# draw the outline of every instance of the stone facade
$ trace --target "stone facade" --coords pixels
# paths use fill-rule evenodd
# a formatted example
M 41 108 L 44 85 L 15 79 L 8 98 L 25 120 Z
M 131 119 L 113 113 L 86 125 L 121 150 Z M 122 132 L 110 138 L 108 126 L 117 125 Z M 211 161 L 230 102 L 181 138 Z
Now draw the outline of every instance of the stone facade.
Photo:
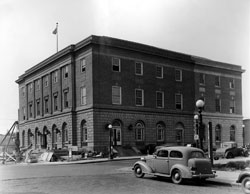
M 201 98 L 205 101 L 205 108 L 202 113 L 206 132 L 208 122 L 212 122 L 214 142 L 219 146 L 220 142 L 235 140 L 241 145 L 243 141 L 242 136 L 242 110 L 241 87 L 241 75 L 244 71 L 238 66 L 214 61 L 127 41 L 107 37 L 91 36 L 76 44 L 69 46 L 28 70 L 15 81 L 19 84 L 19 125 L 21 145 L 26 148 L 31 142 L 35 148 L 60 149 L 68 148 L 93 150 L 107 152 L 110 142 L 116 146 L 134 146 L 141 148 L 151 144 L 185 145 L 194 142 L 194 116 L 197 112 L 195 101 Z M 107 128 L 107 124 L 113 124 L 112 134 Z M 207 136 L 205 132 L 204 144 L 207 144 Z

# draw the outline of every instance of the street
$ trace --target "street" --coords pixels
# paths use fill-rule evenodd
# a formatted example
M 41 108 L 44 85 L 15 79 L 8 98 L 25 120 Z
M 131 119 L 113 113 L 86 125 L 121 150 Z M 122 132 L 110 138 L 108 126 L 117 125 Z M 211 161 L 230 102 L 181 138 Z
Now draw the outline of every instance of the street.
M 160 178 L 162 179 L 147 175 L 143 179 L 135 178 L 131 169 L 135 160 L 129 160 L 125 161 L 117 161 L 87 164 L 45 165 L 30 164 L 16 165 L 0 165 L 0 194 L 51 194 L 49 193 L 58 194 L 64 193 L 66 194 L 74 193 L 109 194 L 125 193 L 148 194 L 160 193 L 179 194 L 181 193 L 204 194 L 218 193 L 223 194 L 243 194 L 240 187 L 217 183 L 210 181 L 202 184 L 198 184 L 191 181 L 188 181 L 182 185 L 176 185 L 172 183 L 170 179 Z

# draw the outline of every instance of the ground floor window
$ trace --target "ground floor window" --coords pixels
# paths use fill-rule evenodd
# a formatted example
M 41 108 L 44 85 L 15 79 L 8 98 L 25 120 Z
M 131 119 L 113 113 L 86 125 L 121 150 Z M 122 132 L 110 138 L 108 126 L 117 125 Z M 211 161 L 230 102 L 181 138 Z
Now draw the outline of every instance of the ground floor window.
M 136 141 L 143 141 L 144 139 L 144 132 L 145 128 L 143 123 L 142 122 L 138 122 L 135 126 L 136 137 Z
M 234 125 L 233 124 L 230 128 L 230 141 L 235 141 L 235 136 L 236 130 Z
M 165 129 L 164 125 L 162 123 L 158 123 L 156 127 L 157 133 L 157 141 L 164 141 L 164 136 L 165 132 L 164 134 Z

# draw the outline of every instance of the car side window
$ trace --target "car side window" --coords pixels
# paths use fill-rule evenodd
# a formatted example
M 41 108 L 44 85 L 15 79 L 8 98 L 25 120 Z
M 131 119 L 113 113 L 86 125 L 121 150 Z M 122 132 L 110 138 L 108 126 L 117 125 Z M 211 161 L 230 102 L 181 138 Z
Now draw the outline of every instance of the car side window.
M 173 158 L 182 158 L 183 156 L 181 152 L 179 151 L 171 151 L 170 153 L 170 157 Z
M 168 151 L 166 150 L 160 150 L 159 152 L 158 150 L 157 156 L 162 157 L 168 157 Z

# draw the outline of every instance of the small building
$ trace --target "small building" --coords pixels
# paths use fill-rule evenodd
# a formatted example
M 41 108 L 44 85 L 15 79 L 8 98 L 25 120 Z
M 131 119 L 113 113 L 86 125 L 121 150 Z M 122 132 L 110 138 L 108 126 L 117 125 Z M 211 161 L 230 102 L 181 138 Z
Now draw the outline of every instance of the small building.
M 151 144 L 159 145 L 164 144 L 184 145 L 194 142 L 194 115 L 198 113 L 194 103 L 199 99 L 204 99 L 205 107 L 202 113 L 205 130 L 204 144 L 207 144 L 207 125 L 211 120 L 213 129 L 213 140 L 218 147 L 222 141 L 236 141 L 239 145 L 243 145 L 242 112 L 242 75 L 243 71 L 240 66 L 224 63 L 190 55 L 171 51 L 129 41 L 108 37 L 92 35 L 74 45 L 70 45 L 31 68 L 21 75 L 16 82 L 19 87 L 19 126 L 21 146 L 26 147 L 32 143 L 33 148 L 56 149 L 67 149 L 71 147 L 78 149 L 86 149 L 107 152 L 110 144 L 119 147 L 134 147 L 141 148 Z M 112 131 L 108 128 L 108 124 L 112 124 Z

